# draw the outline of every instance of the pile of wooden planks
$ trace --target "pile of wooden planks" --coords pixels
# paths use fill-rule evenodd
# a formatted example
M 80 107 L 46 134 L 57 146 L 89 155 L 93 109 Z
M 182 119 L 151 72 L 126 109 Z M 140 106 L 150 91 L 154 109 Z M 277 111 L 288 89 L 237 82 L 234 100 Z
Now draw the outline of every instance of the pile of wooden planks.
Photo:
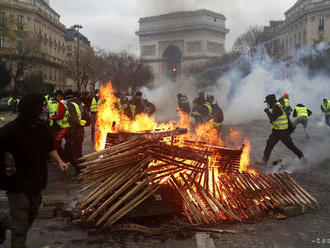
M 77 207 L 86 221 L 94 223 L 98 226 L 109 227 L 150 197 L 164 184 L 168 184 L 179 193 L 182 203 L 182 208 L 190 222 L 196 224 L 204 224 L 217 223 L 225 220 L 240 221 L 250 219 L 278 206 L 288 206 L 304 204 L 313 208 L 318 207 L 318 202 L 291 177 L 287 174 L 277 174 L 273 175 L 239 172 L 237 166 L 242 150 L 224 148 L 188 141 L 183 145 L 178 146 L 172 142 L 164 141 L 164 137 L 148 136 L 139 136 L 97 152 L 87 155 L 80 159 L 82 170 L 80 176 L 82 191 L 85 196 L 79 203 Z M 231 159 L 234 169 L 230 169 Z

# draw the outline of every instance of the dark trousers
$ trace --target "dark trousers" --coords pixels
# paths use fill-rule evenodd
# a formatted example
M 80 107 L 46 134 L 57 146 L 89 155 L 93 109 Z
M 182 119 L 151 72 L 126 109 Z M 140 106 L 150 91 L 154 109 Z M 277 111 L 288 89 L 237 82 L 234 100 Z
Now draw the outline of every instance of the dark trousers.
M 0 219 L 0 228 L 3 230 L 11 229 L 11 248 L 26 248 L 26 240 L 28 231 L 31 227 L 38 213 L 41 202 L 41 192 L 26 193 L 12 192 L 7 192 L 7 196 L 10 209 L 10 214 Z
M 266 162 L 269 160 L 271 153 L 275 145 L 281 140 L 285 145 L 288 148 L 294 153 L 295 153 L 298 158 L 302 158 L 304 156 L 301 150 L 297 148 L 294 144 L 290 135 L 290 133 L 288 130 L 280 131 L 276 130 L 272 130 L 272 132 L 269 137 L 267 141 L 266 147 L 265 147 L 263 160 Z
M 330 115 L 325 115 L 325 122 L 330 128 Z
M 81 156 L 82 158 L 82 150 L 85 132 L 84 131 L 84 127 L 80 126 L 74 126 L 70 127 L 67 133 L 67 140 L 65 146 L 65 152 L 66 156 L 71 164 L 75 168 L 77 173 L 81 172 L 80 171 L 78 165 L 78 161 L 77 161 Z
M 91 112 L 91 139 L 93 143 L 95 139 L 95 134 L 96 118 L 96 113 L 98 112 Z

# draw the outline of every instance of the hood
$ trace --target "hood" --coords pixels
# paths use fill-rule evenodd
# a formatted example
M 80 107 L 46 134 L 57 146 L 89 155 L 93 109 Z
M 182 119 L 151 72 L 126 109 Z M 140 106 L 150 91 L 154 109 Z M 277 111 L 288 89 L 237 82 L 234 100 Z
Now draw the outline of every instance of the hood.
M 264 103 L 268 103 L 271 107 L 276 104 L 277 101 L 276 98 L 275 94 L 269 94 L 271 95 L 267 95 L 265 98 L 265 99 Z

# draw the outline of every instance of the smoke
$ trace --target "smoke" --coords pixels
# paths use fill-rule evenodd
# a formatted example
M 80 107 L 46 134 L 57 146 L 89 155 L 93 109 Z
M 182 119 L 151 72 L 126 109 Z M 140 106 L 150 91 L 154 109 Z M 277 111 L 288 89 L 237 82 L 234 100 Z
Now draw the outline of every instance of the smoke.
M 329 75 L 320 71 L 316 73 L 312 74 L 306 65 L 301 65 L 299 57 L 287 62 L 275 62 L 267 56 L 263 49 L 254 56 L 243 55 L 235 61 L 227 72 L 223 73 L 219 73 L 220 77 L 212 84 L 208 84 L 203 87 L 201 87 L 205 73 L 192 77 L 180 76 L 176 82 L 169 80 L 157 85 L 153 90 L 143 89 L 145 97 L 149 99 L 157 106 L 157 120 L 162 121 L 175 120 L 177 117 L 177 94 L 182 93 L 188 96 L 190 103 L 197 97 L 199 91 L 205 91 L 205 93 L 214 95 L 217 101 L 224 110 L 225 118 L 224 124 L 228 126 L 237 125 L 245 125 L 251 123 L 256 120 L 261 120 L 268 128 L 268 119 L 264 111 L 265 106 L 264 101 L 266 95 L 275 93 L 278 99 L 285 93 L 290 94 L 290 101 L 293 108 L 298 104 L 303 104 L 313 112 L 309 122 L 312 139 L 307 142 L 300 140 L 298 144 L 301 144 L 306 157 L 315 162 L 321 162 L 330 157 L 327 146 L 329 134 L 324 123 L 324 115 L 321 111 L 320 106 L 323 98 L 330 98 Z M 312 53 L 312 58 L 324 53 L 330 47 L 325 44 L 321 44 Z M 293 164 L 291 169 L 295 169 L 291 151 L 282 155 L 282 159 L 288 158 L 287 163 Z M 211 70 L 220 70 L 219 66 L 205 69 L 208 73 L 216 73 Z M 242 63 L 248 63 L 250 68 L 246 71 L 242 72 Z M 296 161 L 297 169 L 301 169 L 301 161 Z M 267 137 L 265 135 L 263 144 L 258 143 L 263 147 Z M 305 137 L 300 133 L 304 141 Z M 251 136 L 251 141 L 255 138 Z M 296 133 L 303 132 L 301 130 Z
M 162 122 L 173 120 L 177 120 L 178 116 L 176 109 L 178 108 L 177 99 L 177 94 L 181 92 L 188 96 L 189 99 L 193 99 L 196 95 L 198 91 L 197 82 L 195 79 L 188 77 L 181 77 L 178 81 L 174 82 L 169 79 L 165 79 L 165 81 L 160 83 L 156 83 L 155 87 L 151 90 L 144 88 L 141 90 L 145 98 L 146 98 L 156 105 L 157 110 L 156 115 L 156 120 Z

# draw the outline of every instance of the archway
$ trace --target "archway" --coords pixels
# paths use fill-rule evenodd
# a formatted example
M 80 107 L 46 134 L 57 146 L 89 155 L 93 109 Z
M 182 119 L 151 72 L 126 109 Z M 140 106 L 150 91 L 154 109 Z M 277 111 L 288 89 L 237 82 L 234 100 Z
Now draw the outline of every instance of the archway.
M 177 76 L 181 74 L 182 66 L 182 55 L 181 51 L 177 46 L 173 45 L 169 45 L 164 51 L 162 55 L 163 61 L 163 71 L 167 77 L 172 78 L 170 79 L 175 80 Z

